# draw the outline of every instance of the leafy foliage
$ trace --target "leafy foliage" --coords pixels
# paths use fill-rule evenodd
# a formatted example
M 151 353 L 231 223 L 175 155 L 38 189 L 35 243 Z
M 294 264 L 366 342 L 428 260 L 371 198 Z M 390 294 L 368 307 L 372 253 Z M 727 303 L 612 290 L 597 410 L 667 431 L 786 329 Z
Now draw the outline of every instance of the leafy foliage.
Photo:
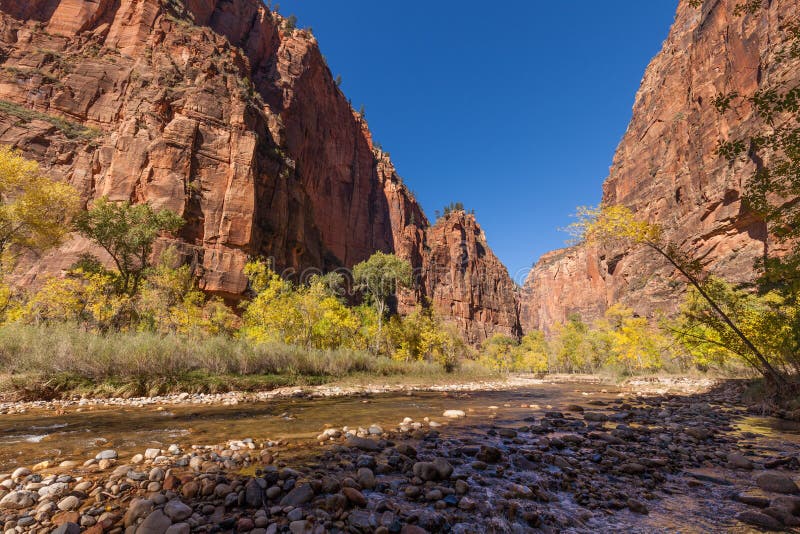
M 800 373 L 800 335 L 800 313 L 796 304 L 788 299 L 780 291 L 771 291 L 761 295 L 739 289 L 719 278 L 710 278 L 706 289 L 713 297 L 737 323 L 745 333 L 769 358 L 771 364 L 787 375 Z M 704 367 L 715 365 L 726 366 L 734 360 L 746 363 L 751 368 L 761 371 L 761 364 L 735 334 L 721 321 L 719 317 L 695 291 L 689 291 L 674 329 L 677 337 L 690 351 L 700 365 Z
M 460 335 L 453 329 L 444 324 L 429 308 L 418 307 L 415 311 L 404 318 L 393 316 L 388 326 L 389 345 L 393 348 L 393 357 L 398 360 L 405 361 L 432 361 L 438 363 L 446 370 L 451 371 L 456 367 L 458 359 L 468 354 L 469 350 Z
M 328 278 L 314 277 L 307 286 L 294 287 L 289 281 L 283 279 L 262 262 L 250 262 L 246 271 L 258 295 L 247 305 L 243 319 L 243 335 L 257 342 L 279 342 L 311 348 L 328 349 L 343 347 L 360 349 L 361 341 L 357 335 L 360 326 L 357 316 L 332 294 Z
M 406 261 L 392 254 L 386 254 L 382 252 L 376 252 L 369 259 L 354 266 L 353 275 L 356 289 L 361 290 L 370 300 L 375 308 L 377 315 L 376 348 L 380 342 L 383 322 L 386 315 L 399 288 L 411 286 L 412 271 L 411 265 Z
M 645 319 L 635 315 L 631 309 L 618 304 L 609 309 L 603 318 L 590 324 L 585 323 L 577 314 L 571 315 L 565 323 L 555 325 L 548 339 L 540 331 L 531 331 L 519 341 L 502 335 L 497 335 L 486 340 L 482 346 L 481 361 L 489 367 L 502 372 L 565 373 L 593 373 L 605 369 L 631 374 L 656 371 L 666 367 L 684 369 L 685 355 L 674 343 L 671 335 Z
M 149 204 L 132 204 L 128 202 L 112 202 L 103 197 L 95 202 L 92 208 L 79 214 L 75 220 L 75 227 L 77 231 L 100 246 L 110 255 L 118 270 L 120 290 L 129 295 L 136 295 L 143 276 L 150 265 L 154 242 L 162 233 L 178 231 L 185 223 L 180 216 L 168 210 L 155 211 Z
M 68 233 L 67 222 L 77 209 L 79 200 L 77 191 L 67 184 L 51 180 L 41 173 L 37 163 L 25 159 L 18 153 L 7 147 L 1 147 L 0 152 L 0 260 L 7 262 L 22 249 L 30 249 L 40 251 L 58 245 Z
M 638 220 L 630 209 L 624 206 L 601 206 L 597 208 L 580 208 L 578 214 L 578 221 L 569 228 L 579 239 L 609 246 L 646 246 L 663 258 L 680 273 L 720 320 L 741 342 L 747 349 L 759 371 L 775 383 L 780 385 L 786 383 L 785 377 L 778 372 L 758 346 L 715 299 L 714 294 L 708 287 L 708 276 L 704 271 L 700 260 L 684 250 L 678 245 L 665 239 L 660 226 Z

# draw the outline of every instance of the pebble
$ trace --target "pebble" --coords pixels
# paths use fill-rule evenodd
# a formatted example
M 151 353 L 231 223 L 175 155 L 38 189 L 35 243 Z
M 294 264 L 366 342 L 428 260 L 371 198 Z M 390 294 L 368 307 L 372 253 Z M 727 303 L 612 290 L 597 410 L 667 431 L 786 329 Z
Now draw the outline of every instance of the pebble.
M 94 458 L 99 461 L 102 460 L 113 460 L 118 458 L 118 454 L 116 450 L 109 449 L 99 452 Z
M 65 511 L 70 511 L 74 510 L 78 508 L 80 504 L 80 500 L 75 495 L 71 495 L 64 498 L 58 502 L 57 506 L 60 510 Z

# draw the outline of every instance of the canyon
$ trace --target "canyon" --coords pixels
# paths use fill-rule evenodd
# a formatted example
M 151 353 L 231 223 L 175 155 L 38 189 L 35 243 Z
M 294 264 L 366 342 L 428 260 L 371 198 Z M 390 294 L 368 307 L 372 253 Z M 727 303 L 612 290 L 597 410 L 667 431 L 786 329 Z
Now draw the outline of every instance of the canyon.
M 250 256 L 270 257 L 276 270 L 299 279 L 311 272 L 351 267 L 376 251 L 393 252 L 411 262 L 417 274 L 414 291 L 400 302 L 407 307 L 430 301 L 437 312 L 459 325 L 469 342 L 476 343 L 495 333 L 516 334 L 519 330 L 516 289 L 502 263 L 494 256 L 473 216 L 462 212 L 433 227 L 385 153 L 374 144 L 366 121 L 339 89 L 313 35 L 256 0 L 124 0 L 120 3 L 103 0 L 0 0 L 0 140 L 38 161 L 47 173 L 78 188 L 86 206 L 100 196 L 116 201 L 144 202 L 179 213 L 187 222 L 176 240 L 164 240 L 159 247 L 174 246 L 199 275 L 200 288 L 235 301 L 248 289 L 243 267 Z M 14 275 L 20 284 L 34 285 L 70 266 L 84 251 L 104 255 L 76 236 L 65 245 L 42 256 L 24 258 Z
M 646 70 L 634 103 L 632 120 L 619 145 L 603 189 L 602 203 L 609 205 L 624 204 L 641 219 L 662 226 L 666 238 L 701 259 L 707 270 L 738 284 L 754 280 L 754 261 L 775 245 L 762 222 L 742 204 L 742 191 L 759 162 L 755 160 L 731 164 L 717 153 L 718 141 L 743 138 L 761 133 L 765 125 L 747 102 L 722 115 L 713 103 L 718 94 L 750 95 L 765 88 L 796 87 L 800 81 L 800 58 L 783 55 L 792 36 L 788 28 L 797 22 L 797 3 L 791 0 L 777 0 L 753 13 L 739 13 L 739 0 L 714 0 L 695 5 L 681 0 L 669 36 Z M 583 245 L 546 253 L 534 266 L 521 293 L 521 320 L 524 330 L 547 329 L 577 313 L 584 320 L 595 319 L 614 303 L 622 302 L 644 318 L 676 312 L 685 284 L 666 263 L 646 250 Z
M 236 301 L 248 288 L 242 269 L 249 257 L 270 257 L 277 271 L 301 279 L 309 273 L 351 267 L 376 251 L 393 252 L 413 264 L 415 287 L 400 296 L 401 311 L 426 302 L 457 326 L 472 345 L 496 334 L 518 336 L 533 330 L 548 331 L 575 313 L 590 322 L 617 301 L 648 318 L 676 312 L 684 286 L 666 264 L 642 250 L 581 245 L 547 253 L 534 265 L 523 288 L 516 288 L 473 215 L 459 210 L 431 223 L 385 152 L 374 143 L 367 123 L 337 86 L 314 35 L 255 0 L 32 0 L 0 0 L 0 143 L 19 148 L 52 175 L 77 187 L 87 206 L 97 197 L 144 202 L 179 213 L 187 221 L 178 238 L 159 244 L 175 246 L 197 272 L 202 290 Z M 757 161 L 730 163 L 716 153 L 718 141 L 757 133 L 764 125 L 747 104 L 721 115 L 712 102 L 721 93 L 751 94 L 760 89 L 800 83 L 800 59 L 777 57 L 786 44 L 788 23 L 796 22 L 796 5 L 790 0 L 776 0 L 756 13 L 738 13 L 738 0 L 714 0 L 695 5 L 681 0 L 669 36 L 646 70 L 634 104 L 631 122 L 619 145 L 603 189 L 603 204 L 625 204 L 643 219 L 662 225 L 668 238 L 699 257 L 710 271 L 738 283 L 753 280 L 753 261 L 774 245 L 763 223 L 742 204 L 742 191 Z M 39 257 L 25 256 L 14 275 L 19 283 L 31 286 L 69 266 L 92 246 L 76 236 L 60 248 Z

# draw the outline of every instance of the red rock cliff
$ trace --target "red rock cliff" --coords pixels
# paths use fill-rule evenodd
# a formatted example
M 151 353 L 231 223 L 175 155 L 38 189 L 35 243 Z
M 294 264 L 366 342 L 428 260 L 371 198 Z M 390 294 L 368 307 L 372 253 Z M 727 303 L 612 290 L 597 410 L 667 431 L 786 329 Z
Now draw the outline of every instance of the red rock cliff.
M 516 336 L 520 334 L 517 306 L 517 289 L 504 266 L 489 248 L 484 234 L 473 215 L 458 210 L 443 217 L 429 229 L 427 236 L 429 249 L 425 255 L 421 275 L 425 292 L 435 310 L 446 317 L 452 317 L 470 343 L 478 343 L 494 334 Z
M 75 185 L 87 201 L 104 195 L 115 200 L 144 201 L 179 212 L 187 221 L 178 242 L 179 248 L 199 269 L 204 290 L 235 297 L 247 287 L 241 270 L 249 255 L 273 256 L 278 270 L 352 266 L 377 250 L 398 252 L 420 270 L 426 262 L 426 217 L 397 174 L 387 155 L 373 148 L 369 130 L 336 85 L 312 34 L 288 28 L 286 21 L 256 0 L 0 0 L 0 143 L 11 144 L 37 160 L 54 175 Z M 462 303 L 464 287 L 449 297 L 438 285 L 434 298 L 441 308 L 470 323 L 470 331 L 493 332 L 498 299 L 485 288 L 473 293 L 469 309 L 447 306 L 448 299 Z M 89 245 L 76 237 L 62 249 L 28 262 L 20 279 L 25 283 L 68 266 Z M 473 255 L 470 268 L 481 270 L 485 257 Z M 491 270 L 495 276 L 506 276 L 497 287 L 511 284 L 505 271 Z
M 787 23 L 798 20 L 797 0 L 773 0 L 768 8 L 755 14 L 740 15 L 733 12 L 741 0 L 705 0 L 698 9 L 681 0 L 672 29 L 660 52 L 648 66 L 635 100 L 632 120 L 618 148 L 603 188 L 603 202 L 610 204 L 624 203 L 644 219 L 664 225 L 669 238 L 700 255 L 709 269 L 734 281 L 751 280 L 754 276 L 753 263 L 770 243 L 764 225 L 744 208 L 740 199 L 743 187 L 755 167 L 742 163 L 731 165 L 716 154 L 718 140 L 758 132 L 763 126 L 748 106 L 720 116 L 712 102 L 719 93 L 752 94 L 756 89 L 800 82 L 800 61 L 775 59 L 787 40 Z M 522 296 L 522 321 L 525 329 L 548 328 L 574 311 L 582 314 L 586 320 L 599 316 L 611 303 L 622 302 L 643 315 L 675 311 L 683 284 L 663 262 L 644 251 L 600 250 L 576 247 L 547 254 L 533 268 Z

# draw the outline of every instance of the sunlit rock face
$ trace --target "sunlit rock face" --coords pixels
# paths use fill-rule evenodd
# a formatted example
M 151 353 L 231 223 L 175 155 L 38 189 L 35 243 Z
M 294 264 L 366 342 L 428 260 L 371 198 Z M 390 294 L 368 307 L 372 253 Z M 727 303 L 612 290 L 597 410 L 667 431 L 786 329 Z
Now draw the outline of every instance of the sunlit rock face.
M 743 188 L 755 167 L 755 161 L 730 164 L 716 153 L 720 138 L 736 138 L 761 132 L 764 126 L 747 105 L 722 116 L 713 105 L 717 94 L 735 92 L 748 96 L 761 88 L 800 84 L 800 60 L 776 58 L 787 43 L 786 25 L 799 19 L 796 0 L 775 0 L 756 14 L 736 15 L 734 11 L 740 0 L 706 0 L 698 9 L 681 0 L 672 29 L 660 52 L 648 66 L 635 100 L 632 120 L 618 148 L 603 188 L 603 203 L 627 205 L 641 218 L 664 226 L 668 238 L 695 252 L 711 271 L 736 282 L 753 280 L 753 263 L 771 244 L 764 224 L 744 207 L 741 200 Z M 541 258 L 532 271 L 521 296 L 521 316 L 524 329 L 548 329 L 572 313 L 580 313 L 586 320 L 600 316 L 609 305 L 620 301 L 644 317 L 676 311 L 684 285 L 663 261 L 644 250 L 598 249 L 580 246 L 549 253 Z
M 78 187 L 86 202 L 98 197 L 143 202 L 177 211 L 187 222 L 175 244 L 200 274 L 201 288 L 233 299 L 247 289 L 242 270 L 248 256 L 271 257 L 277 269 L 288 274 L 353 266 L 377 251 L 394 252 L 410 260 L 419 274 L 430 263 L 429 252 L 446 245 L 436 231 L 426 236 L 428 221 L 386 154 L 374 147 L 368 127 L 336 85 L 312 33 L 287 28 L 287 21 L 256 0 L 0 0 L 0 143 L 11 144 L 38 161 L 52 175 Z M 428 275 L 413 295 L 419 300 L 431 294 L 437 310 L 456 320 L 472 340 L 515 329 L 516 302 L 508 298 L 511 280 L 491 253 L 470 255 L 467 269 L 494 278 L 487 280 L 462 279 L 457 285 L 442 285 Z M 29 285 L 72 264 L 91 245 L 78 237 L 43 257 L 26 257 L 15 276 Z

